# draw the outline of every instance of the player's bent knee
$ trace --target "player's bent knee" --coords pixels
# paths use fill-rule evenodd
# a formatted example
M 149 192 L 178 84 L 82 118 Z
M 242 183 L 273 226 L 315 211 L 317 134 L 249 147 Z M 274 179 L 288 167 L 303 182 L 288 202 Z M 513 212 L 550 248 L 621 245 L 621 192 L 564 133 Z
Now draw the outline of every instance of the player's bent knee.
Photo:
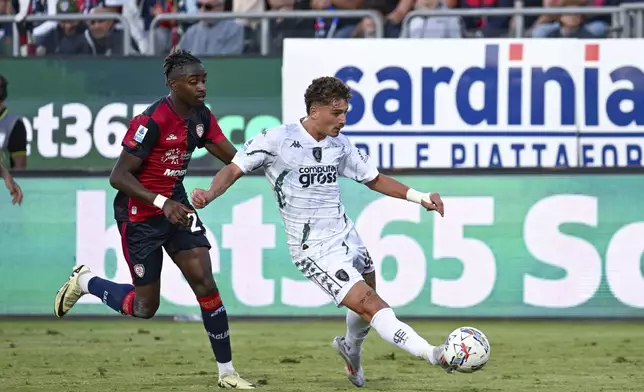
M 194 293 L 197 298 L 201 298 L 205 297 L 210 296 L 218 292 L 217 286 L 211 276 L 210 279 L 205 278 L 196 282 L 193 282 L 192 287 Z
M 134 297 L 133 306 L 132 310 L 133 316 L 138 318 L 149 319 L 153 317 L 156 313 L 159 307 L 159 300 L 148 300 Z
M 214 279 L 212 275 L 213 274 L 206 270 L 202 271 L 194 272 L 189 279 L 189 283 L 193 291 L 197 298 L 209 296 L 215 294 L 217 291 L 217 287 L 215 283 Z
M 361 315 L 366 320 L 371 320 L 376 313 L 383 309 L 389 308 L 389 305 L 381 298 L 379 296 L 374 290 L 371 295 L 367 298 L 364 303 Z
M 379 297 L 375 290 L 364 281 L 359 281 L 349 291 L 343 299 L 342 304 L 362 316 L 365 320 L 369 321 L 379 310 L 390 307 L 387 303 Z

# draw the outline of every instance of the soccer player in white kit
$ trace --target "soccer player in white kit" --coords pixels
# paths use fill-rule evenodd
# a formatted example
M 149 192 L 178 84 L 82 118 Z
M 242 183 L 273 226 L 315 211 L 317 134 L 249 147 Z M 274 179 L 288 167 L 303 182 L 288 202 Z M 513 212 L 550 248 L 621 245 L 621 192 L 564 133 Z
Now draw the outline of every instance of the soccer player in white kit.
M 364 386 L 364 373 L 361 363 L 361 350 L 363 342 L 372 327 L 388 342 L 435 365 L 447 368 L 442 354 L 444 346 L 432 346 L 408 325 L 398 320 L 391 308 L 376 292 L 375 273 L 373 263 L 352 222 L 345 214 L 337 181 L 339 176 L 348 177 L 382 194 L 420 204 L 428 211 L 437 211 L 442 217 L 445 209 L 438 193 L 423 193 L 410 188 L 390 177 L 380 174 L 370 158 L 354 147 L 340 131 L 345 125 L 351 91 L 341 80 L 333 77 L 322 77 L 314 80 L 305 93 L 307 117 L 298 122 L 267 130 L 245 144 L 229 165 L 218 172 L 208 190 L 196 189 L 192 192 L 192 203 L 197 208 L 202 208 L 221 195 L 236 181 L 245 174 L 262 167 L 275 195 L 288 237 L 288 244 L 294 264 L 306 277 L 329 295 L 339 307 L 343 305 L 349 309 L 346 317 L 347 331 L 345 336 L 334 338 L 333 345 L 345 362 L 349 380 L 358 387 Z

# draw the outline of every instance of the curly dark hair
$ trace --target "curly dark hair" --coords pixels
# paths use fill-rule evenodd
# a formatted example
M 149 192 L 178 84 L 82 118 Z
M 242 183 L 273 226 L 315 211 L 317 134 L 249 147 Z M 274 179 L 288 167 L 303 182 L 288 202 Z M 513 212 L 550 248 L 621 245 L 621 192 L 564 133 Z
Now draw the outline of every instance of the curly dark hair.
M 201 60 L 187 51 L 179 49 L 172 52 L 164 59 L 164 73 L 166 77 L 166 81 L 170 76 L 173 71 L 182 67 L 186 65 L 195 64 L 200 64 Z
M 334 101 L 340 99 L 346 100 L 348 102 L 352 97 L 350 88 L 341 80 L 335 77 L 321 77 L 313 80 L 307 89 L 304 95 L 306 110 L 308 115 L 312 105 L 329 105 Z

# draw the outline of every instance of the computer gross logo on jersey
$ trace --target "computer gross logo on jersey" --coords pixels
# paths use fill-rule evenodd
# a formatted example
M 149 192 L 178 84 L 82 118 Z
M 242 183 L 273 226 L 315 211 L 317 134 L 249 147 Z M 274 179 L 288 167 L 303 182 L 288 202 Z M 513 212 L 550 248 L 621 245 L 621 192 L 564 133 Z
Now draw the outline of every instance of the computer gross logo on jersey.
M 295 39 L 286 41 L 283 70 L 283 116 L 285 121 L 297 120 L 305 112 L 301 94 L 315 77 L 334 75 L 345 81 L 353 91 L 344 132 L 355 145 L 375 159 L 379 167 L 492 167 L 641 166 L 644 158 L 644 78 L 639 59 L 644 40 L 607 40 L 599 42 L 580 40 L 542 40 L 513 42 L 490 40 L 400 40 L 336 41 Z M 307 59 L 312 55 L 325 57 L 325 61 L 311 62 Z
M 299 181 L 303 188 L 307 188 L 314 185 L 336 184 L 338 178 L 337 167 L 330 165 L 325 165 L 323 166 L 316 166 L 302 167 L 298 169 L 299 177 Z

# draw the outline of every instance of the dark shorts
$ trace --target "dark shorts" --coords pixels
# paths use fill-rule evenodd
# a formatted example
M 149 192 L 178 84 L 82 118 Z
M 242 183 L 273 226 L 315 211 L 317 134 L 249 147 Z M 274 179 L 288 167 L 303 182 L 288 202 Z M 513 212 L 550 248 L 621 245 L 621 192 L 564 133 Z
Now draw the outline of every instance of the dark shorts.
M 195 214 L 190 226 L 186 228 L 178 225 L 173 225 L 165 216 L 161 215 L 142 222 L 117 222 L 122 241 L 123 254 L 129 266 L 134 286 L 143 286 L 158 281 L 161 275 L 164 248 L 170 257 L 178 252 L 201 247 L 212 248 L 205 235 L 205 229 L 199 217 Z

